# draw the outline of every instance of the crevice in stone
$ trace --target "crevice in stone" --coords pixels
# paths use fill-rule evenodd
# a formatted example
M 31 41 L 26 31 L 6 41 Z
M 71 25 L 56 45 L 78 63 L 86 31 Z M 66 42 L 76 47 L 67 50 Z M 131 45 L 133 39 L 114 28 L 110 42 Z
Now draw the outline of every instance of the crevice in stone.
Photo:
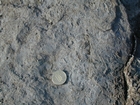
M 127 100 L 127 96 L 128 94 L 127 90 L 128 90 L 127 82 L 125 78 L 125 74 L 123 73 L 124 85 L 124 96 L 125 102 Z
M 128 59 L 124 67 L 124 70 L 122 75 L 123 77 L 124 92 L 124 96 L 125 102 L 124 103 L 128 102 L 127 101 L 128 95 L 128 87 L 129 89 L 128 79 L 127 72 L 129 67 L 133 61 L 135 52 L 136 50 L 137 41 L 136 38 L 135 33 L 133 33 L 133 29 L 131 25 L 130 21 L 129 21 L 132 34 L 131 35 L 131 40 L 132 44 L 130 54 L 128 57 Z M 116 18 L 114 19 L 114 23 L 112 25 L 113 32 L 116 33 L 117 30 L 116 30 L 114 26 L 116 26 L 118 23 L 118 21 L 121 21 L 117 19 L 121 18 L 121 11 L 119 7 L 120 2 L 121 1 L 117 0 L 118 6 L 116 6 Z M 126 8 L 123 3 L 122 3 L 125 8 Z
M 135 9 L 136 9 L 135 3 L 134 3 L 130 0 L 127 2 L 124 0 L 120 0 L 120 1 L 123 5 L 126 11 L 128 18 L 128 22 L 129 22 L 132 34 L 131 36 L 133 37 L 131 37 L 132 43 L 130 55 L 132 56 L 129 56 L 128 61 L 127 61 L 125 66 L 124 69 L 123 73 L 124 83 L 124 96 L 126 101 L 125 104 L 127 104 L 129 93 L 128 94 L 129 84 L 129 75 L 128 77 L 129 68 L 131 65 L 134 59 L 136 53 L 137 45 L 137 40 L 139 33 L 138 33 L 140 28 L 139 27 L 138 22 L 139 24 L 139 20 L 138 17 L 140 17 L 140 16 L 137 15 L 137 13 L 131 12 Z

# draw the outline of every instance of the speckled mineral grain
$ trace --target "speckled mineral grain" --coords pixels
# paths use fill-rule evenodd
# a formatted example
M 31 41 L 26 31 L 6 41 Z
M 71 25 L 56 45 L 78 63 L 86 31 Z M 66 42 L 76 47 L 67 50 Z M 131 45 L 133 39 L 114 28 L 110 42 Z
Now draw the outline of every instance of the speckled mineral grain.
M 1 0 L 0 5 L 0 104 L 3 105 L 124 105 L 126 102 L 126 82 L 124 78 L 123 69 L 130 55 L 132 48 L 130 27 L 125 9 L 121 2 L 118 0 Z M 58 70 L 63 70 L 67 75 L 67 81 L 62 85 L 55 85 L 52 81 L 52 73 Z

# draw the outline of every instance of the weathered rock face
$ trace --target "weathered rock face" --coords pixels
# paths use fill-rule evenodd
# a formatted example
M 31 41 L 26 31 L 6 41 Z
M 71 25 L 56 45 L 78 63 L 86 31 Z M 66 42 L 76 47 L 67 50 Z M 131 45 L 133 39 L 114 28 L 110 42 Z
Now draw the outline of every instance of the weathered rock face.
M 0 19 L 1 23 L 0 36 L 0 78 L 1 82 L 0 87 L 0 96 L 1 104 L 6 105 L 78 105 L 124 105 L 126 96 L 125 93 L 125 86 L 123 74 L 123 67 L 126 63 L 131 49 L 131 33 L 124 7 L 119 1 L 115 0 L 65 0 L 32 0 L 30 1 L 26 0 L 2 0 L 0 6 L 1 10 Z M 52 73 L 58 70 L 64 70 L 67 74 L 68 78 L 66 84 L 59 86 L 57 86 L 52 83 L 51 78 Z
M 125 68 L 124 72 L 128 88 L 127 95 L 127 100 L 126 105 L 140 105 L 140 25 L 139 27 L 140 21 L 140 2 L 139 0 L 135 0 L 135 2 L 132 0 L 122 0 L 123 5 L 125 6 L 128 17 L 129 22 L 131 26 L 131 29 L 133 33 L 133 36 L 135 36 L 135 47 L 133 48 L 134 52 L 133 50 L 133 55 L 129 60 L 129 62 L 128 62 L 126 67 Z

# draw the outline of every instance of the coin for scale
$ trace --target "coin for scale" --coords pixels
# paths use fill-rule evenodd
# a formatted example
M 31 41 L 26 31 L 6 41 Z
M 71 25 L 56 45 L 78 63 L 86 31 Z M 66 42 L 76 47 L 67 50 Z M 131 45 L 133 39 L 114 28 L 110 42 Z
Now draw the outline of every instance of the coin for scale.
M 52 76 L 52 82 L 57 85 L 61 85 L 65 83 L 67 78 L 65 72 L 61 70 L 57 70 L 59 71 L 54 72 Z

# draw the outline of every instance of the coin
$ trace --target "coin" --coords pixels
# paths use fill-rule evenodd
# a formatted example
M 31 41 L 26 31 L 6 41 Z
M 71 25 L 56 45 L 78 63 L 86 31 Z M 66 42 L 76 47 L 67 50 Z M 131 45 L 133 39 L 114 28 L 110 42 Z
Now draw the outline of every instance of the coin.
M 54 72 L 52 76 L 52 82 L 57 85 L 61 85 L 65 83 L 67 78 L 65 72 L 61 70 L 57 70 L 59 71 Z

